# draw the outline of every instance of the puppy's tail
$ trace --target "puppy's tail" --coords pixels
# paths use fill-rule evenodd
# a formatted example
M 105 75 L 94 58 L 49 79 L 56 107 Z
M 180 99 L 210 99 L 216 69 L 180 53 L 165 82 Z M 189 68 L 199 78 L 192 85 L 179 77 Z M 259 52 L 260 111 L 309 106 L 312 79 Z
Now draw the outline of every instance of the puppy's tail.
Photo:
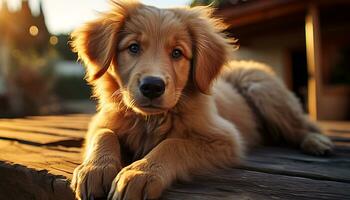
M 298 146 L 307 132 L 320 132 L 320 129 L 305 116 L 300 103 L 293 93 L 288 90 L 281 80 L 276 77 L 274 72 L 267 66 L 263 64 L 251 61 L 231 61 L 223 71 L 222 77 L 234 87 L 244 98 L 254 112 L 259 125 L 260 131 L 265 137 L 264 137 L 267 143 L 275 143 L 283 140 Z

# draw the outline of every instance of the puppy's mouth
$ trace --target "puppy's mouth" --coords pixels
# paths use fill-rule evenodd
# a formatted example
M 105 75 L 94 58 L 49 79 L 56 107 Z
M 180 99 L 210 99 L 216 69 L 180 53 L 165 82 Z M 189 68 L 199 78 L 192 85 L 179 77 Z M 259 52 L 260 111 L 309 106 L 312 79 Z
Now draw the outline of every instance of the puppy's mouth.
M 138 109 L 142 111 L 143 113 L 148 114 L 159 114 L 165 112 L 167 109 L 157 105 L 151 104 L 144 104 L 146 105 L 142 105 L 138 106 Z

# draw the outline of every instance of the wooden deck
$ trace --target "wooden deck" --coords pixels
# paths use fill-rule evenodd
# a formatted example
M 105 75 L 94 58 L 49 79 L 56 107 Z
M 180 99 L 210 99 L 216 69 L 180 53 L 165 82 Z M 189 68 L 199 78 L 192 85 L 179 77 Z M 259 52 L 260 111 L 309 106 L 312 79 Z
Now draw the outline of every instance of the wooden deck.
M 162 199 L 182 199 L 186 200 L 205 199 L 215 200 L 220 199 L 240 199 L 245 200 L 284 199 L 332 199 L 336 200 L 350 199 L 350 122 L 322 122 L 321 125 L 336 144 L 336 150 L 333 155 L 326 157 L 316 157 L 303 154 L 296 150 L 279 147 L 266 147 L 257 149 L 250 154 L 247 159 L 240 167 L 224 170 L 215 175 L 199 177 L 188 183 L 177 183 L 164 193 Z M 30 117 L 23 119 L 0 119 L 0 200 L 26 200 L 30 199 L 41 200 L 53 199 L 66 200 L 74 199 L 73 195 L 68 186 L 71 178 L 73 169 L 80 163 L 80 156 L 83 139 L 90 117 L 89 115 L 68 115 L 64 116 Z

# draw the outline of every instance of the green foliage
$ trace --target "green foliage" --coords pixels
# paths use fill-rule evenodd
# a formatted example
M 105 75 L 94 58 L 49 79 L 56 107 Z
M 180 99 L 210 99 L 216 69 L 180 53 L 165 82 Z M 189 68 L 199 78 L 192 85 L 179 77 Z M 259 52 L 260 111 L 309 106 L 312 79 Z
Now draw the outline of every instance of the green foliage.
M 60 34 L 62 35 L 58 35 L 57 34 L 58 42 L 54 47 L 57 51 L 60 56 L 65 60 L 77 60 L 77 56 L 76 54 L 72 52 L 69 42 L 70 40 L 70 36 L 65 34 Z
M 60 77 L 56 79 L 54 90 L 55 94 L 57 94 L 61 99 L 68 100 L 89 99 L 91 92 L 90 88 L 87 84 L 83 78 L 76 76 L 70 76 L 66 77 Z

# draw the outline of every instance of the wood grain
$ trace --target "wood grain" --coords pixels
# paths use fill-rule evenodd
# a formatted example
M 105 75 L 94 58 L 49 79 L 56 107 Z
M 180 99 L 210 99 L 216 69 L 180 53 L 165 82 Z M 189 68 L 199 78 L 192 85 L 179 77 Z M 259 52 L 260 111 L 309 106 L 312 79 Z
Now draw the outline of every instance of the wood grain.
M 293 149 L 278 147 L 265 147 L 254 150 L 247 158 L 243 164 L 242 169 L 246 169 L 268 173 L 286 175 L 298 177 L 305 177 L 314 179 L 334 181 L 350 183 L 350 154 L 346 155 L 336 153 L 326 157 L 319 157 L 303 154 L 297 150 Z
M 0 123 L 1 125 L 6 124 L 11 124 L 14 126 L 20 126 L 37 127 L 41 127 L 58 128 L 72 130 L 82 130 L 86 131 L 88 126 L 89 120 L 83 121 L 85 122 L 59 121 L 54 121 L 30 119 L 0 119 Z
M 55 176 L 51 174 L 44 170 L 42 171 L 35 170 L 19 165 L 15 165 L 0 161 L 0 175 L 1 179 L 0 184 L 0 199 L 3 200 L 65 200 L 74 200 L 74 195 L 70 188 L 66 179 L 62 176 Z
M 0 160 L 9 163 L 13 163 L 22 165 L 39 171 L 42 170 L 47 170 L 50 174 L 63 176 L 69 179 L 72 175 L 74 168 L 80 163 L 81 155 L 80 156 L 81 148 L 69 147 L 70 148 L 60 146 L 54 147 L 50 147 L 36 146 L 24 144 L 12 141 L 4 141 L 0 140 Z
M 242 164 L 234 168 L 219 171 L 214 174 L 195 177 L 191 182 L 176 183 L 163 195 L 162 199 L 182 199 L 186 200 L 207 199 L 249 199 L 253 200 L 278 199 L 350 199 L 350 122 L 332 122 L 328 121 L 321 124 L 326 133 L 334 140 L 336 147 L 335 153 L 327 157 L 316 157 L 304 154 L 298 150 L 282 146 L 276 147 L 263 147 L 253 150 Z M 74 169 L 81 161 L 81 146 L 91 115 L 65 115 L 63 116 L 38 116 L 19 119 L 0 119 L 0 200 L 45 199 L 53 200 L 58 199 L 73 200 L 73 194 L 68 186 Z
M 305 178 L 272 174 L 236 169 L 228 169 L 211 176 L 202 177 L 198 177 L 189 183 L 176 184 L 168 191 L 164 194 L 163 199 L 171 200 L 175 199 L 192 200 L 212 200 L 241 199 L 250 200 L 254 199 L 261 200 L 281 199 L 286 200 L 308 200 L 312 199 L 325 200 L 329 200 L 350 199 L 350 184 L 342 183 L 331 181 L 322 181 Z

